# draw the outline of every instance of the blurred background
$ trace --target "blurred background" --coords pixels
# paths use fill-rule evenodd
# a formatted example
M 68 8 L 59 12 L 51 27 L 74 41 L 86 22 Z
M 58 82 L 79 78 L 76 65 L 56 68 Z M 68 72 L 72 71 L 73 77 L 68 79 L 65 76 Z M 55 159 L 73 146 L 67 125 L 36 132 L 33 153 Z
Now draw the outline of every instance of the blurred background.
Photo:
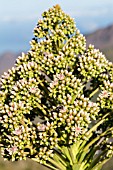
M 87 41 L 87 44 L 91 43 L 95 45 L 95 47 L 100 49 L 106 56 L 110 61 L 113 61 L 113 0 L 82 0 L 78 1 L 70 0 L 40 0 L 33 0 L 35 1 L 27 0 L 9 0 L 11 1 L 4 0 L 0 0 L 0 76 L 6 71 L 13 66 L 16 59 L 22 52 L 27 52 L 30 47 L 29 42 L 33 37 L 33 30 L 38 21 L 41 17 L 41 13 L 56 4 L 59 4 L 64 11 L 72 17 L 74 18 L 77 26 L 80 30 L 86 37 Z M 0 170 L 14 170 L 16 167 L 16 170 L 34 170 L 36 169 L 41 170 L 45 170 L 44 168 L 31 160 L 15 162 L 4 161 L 1 157 L 0 162 Z M 103 170 L 113 170 L 113 160 L 111 159 L 103 168 Z

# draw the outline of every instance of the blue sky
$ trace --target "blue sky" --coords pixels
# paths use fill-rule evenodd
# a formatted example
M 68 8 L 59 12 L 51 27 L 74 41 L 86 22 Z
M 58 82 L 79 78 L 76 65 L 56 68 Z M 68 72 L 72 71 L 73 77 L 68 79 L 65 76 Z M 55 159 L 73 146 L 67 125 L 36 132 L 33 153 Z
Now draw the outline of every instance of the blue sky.
M 2 53 L 6 51 L 15 51 L 13 52 L 25 51 L 29 49 L 29 42 L 33 36 L 33 29 L 37 22 L 37 21 L 41 16 L 42 12 L 46 10 L 56 4 L 60 4 L 60 5 L 64 11 L 74 18 L 77 24 L 77 26 L 81 31 L 83 33 L 87 33 L 92 32 L 101 27 L 104 27 L 108 25 L 113 24 L 113 0 L 8 0 L 0 0 L 0 53 Z

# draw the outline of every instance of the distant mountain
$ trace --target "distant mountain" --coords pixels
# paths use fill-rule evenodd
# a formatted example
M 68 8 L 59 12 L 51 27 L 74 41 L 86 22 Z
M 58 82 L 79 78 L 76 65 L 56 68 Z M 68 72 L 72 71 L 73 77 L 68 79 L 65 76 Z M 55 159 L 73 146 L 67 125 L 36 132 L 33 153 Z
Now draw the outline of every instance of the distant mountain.
M 93 34 L 86 35 L 87 45 L 90 44 L 96 45 L 95 46 L 95 48 L 99 48 L 100 50 L 101 51 L 105 54 L 108 59 L 113 62 L 113 25 L 107 27 L 106 28 L 100 29 L 92 33 Z
M 14 66 L 15 61 L 17 57 L 17 55 L 15 53 L 7 52 L 1 55 L 0 56 L 0 75 L 4 74 L 3 73 L 3 72 L 7 72 L 7 70 L 11 68 L 13 66 Z

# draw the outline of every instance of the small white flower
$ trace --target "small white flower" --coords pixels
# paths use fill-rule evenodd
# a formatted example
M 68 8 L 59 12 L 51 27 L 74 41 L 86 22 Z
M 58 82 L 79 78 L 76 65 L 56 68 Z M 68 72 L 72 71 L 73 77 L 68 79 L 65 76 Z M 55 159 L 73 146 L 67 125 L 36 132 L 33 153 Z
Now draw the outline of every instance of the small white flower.
M 2 78 L 8 79 L 10 75 L 7 73 L 5 71 L 3 76 L 2 74 Z
M 68 108 L 64 107 L 60 110 L 61 113 L 65 113 L 67 109 Z
M 37 88 L 35 87 L 31 87 L 30 86 L 29 91 L 34 94 L 35 92 L 36 94 Z
M 62 74 L 58 74 L 57 76 L 59 80 L 62 80 L 66 77 Z
M 53 116 L 56 120 L 57 116 L 57 113 L 55 112 L 53 112 Z
M 110 87 L 113 88 L 113 83 L 112 84 L 111 82 Z
M 13 89 L 16 91 L 18 91 L 18 87 L 15 85 L 14 84 Z
M 41 131 L 45 131 L 46 127 L 46 125 L 42 124 L 41 123 L 38 127 L 38 130 Z
M 21 135 L 22 130 L 20 128 L 16 128 L 14 132 L 12 132 L 16 135 Z
M 34 67 L 34 63 L 35 64 L 32 60 L 32 62 L 28 62 L 28 68 Z
M 34 78 L 29 78 L 29 82 L 36 82 L 36 79 Z
M 89 101 L 88 105 L 89 107 L 93 107 L 94 105 L 94 103 L 90 101 Z
M 12 116 L 12 112 L 8 111 L 10 112 L 7 113 L 10 118 Z
M 55 79 L 52 83 L 53 86 L 56 86 L 58 83 L 58 79 Z
M 105 90 L 106 91 L 102 91 L 102 94 L 101 92 L 100 97 L 105 98 L 107 98 L 109 96 L 109 92 Z
M 82 131 L 80 126 L 75 125 L 75 127 L 72 127 L 72 131 L 76 131 L 75 132 L 77 135 L 81 133 L 81 131 Z
M 6 149 L 9 153 L 11 155 L 17 151 L 18 150 L 16 146 L 12 146 L 11 148 Z
M 19 107 L 24 108 L 24 102 L 19 100 Z

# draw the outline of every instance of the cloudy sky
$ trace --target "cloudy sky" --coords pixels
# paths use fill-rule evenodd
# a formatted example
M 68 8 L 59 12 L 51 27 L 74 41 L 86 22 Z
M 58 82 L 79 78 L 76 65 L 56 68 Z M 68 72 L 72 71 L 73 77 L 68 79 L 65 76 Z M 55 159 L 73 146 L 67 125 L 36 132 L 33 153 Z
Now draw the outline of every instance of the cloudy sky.
M 60 4 L 60 5 L 65 12 L 75 19 L 77 26 L 81 31 L 83 33 L 89 33 L 94 31 L 99 28 L 104 27 L 108 25 L 113 24 L 113 0 L 0 0 L 0 53 L 2 53 L 6 51 L 15 51 L 13 52 L 25 51 L 30 48 L 29 47 L 29 42 L 33 36 L 33 29 L 36 24 L 38 19 L 40 18 L 43 11 L 46 10 L 56 4 Z

